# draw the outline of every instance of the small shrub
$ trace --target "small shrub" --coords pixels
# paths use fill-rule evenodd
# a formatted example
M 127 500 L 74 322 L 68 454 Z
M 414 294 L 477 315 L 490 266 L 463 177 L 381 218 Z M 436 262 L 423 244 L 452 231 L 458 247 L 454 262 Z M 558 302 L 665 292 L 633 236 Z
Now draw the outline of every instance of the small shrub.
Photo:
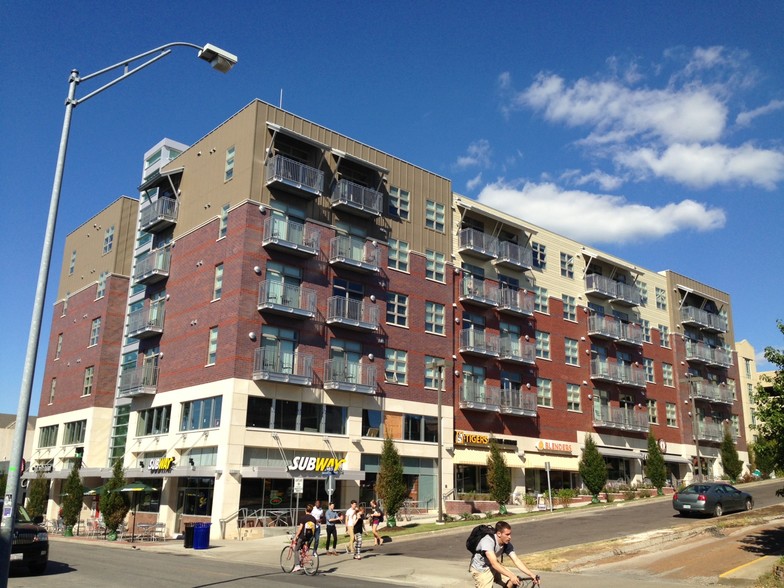
M 607 491 L 605 492 L 606 502 L 608 503 L 612 503 L 615 499 L 612 493 Z
M 623 491 L 623 496 L 625 501 L 631 501 L 635 499 L 636 497 L 636 492 L 631 489 L 627 489 Z
M 571 500 L 577 496 L 577 491 L 570 488 L 563 488 L 556 491 L 554 498 L 554 503 L 563 507 L 564 508 L 569 508 Z

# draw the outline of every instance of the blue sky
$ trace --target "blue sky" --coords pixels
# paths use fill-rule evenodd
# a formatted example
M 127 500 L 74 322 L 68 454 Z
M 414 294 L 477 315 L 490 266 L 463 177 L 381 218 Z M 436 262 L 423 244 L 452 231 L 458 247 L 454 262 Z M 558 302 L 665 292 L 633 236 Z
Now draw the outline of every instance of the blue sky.
M 452 179 L 455 191 L 517 214 L 522 218 L 654 270 L 672 269 L 732 294 L 736 339 L 749 339 L 760 354 L 766 346 L 783 347 L 776 320 L 784 318 L 784 256 L 780 242 L 784 177 L 784 4 L 780 2 L 363 2 L 189 2 L 57 3 L 5 1 L 0 28 L 6 58 L 0 62 L 0 135 L 6 147 L 0 166 L 2 200 L 11 211 L 2 220 L 5 336 L 0 343 L 0 412 L 16 413 L 38 269 L 70 70 L 76 68 L 84 75 L 169 42 L 213 43 L 239 56 L 239 65 L 226 76 L 211 71 L 190 49 L 176 49 L 169 57 L 74 110 L 39 358 L 45 354 L 65 235 L 120 195 L 137 196 L 143 152 L 165 136 L 191 144 L 257 97 L 289 111 Z M 36 414 L 44 366 L 38 362 L 31 410 Z M 77 97 L 99 86 L 89 81 L 78 88 Z

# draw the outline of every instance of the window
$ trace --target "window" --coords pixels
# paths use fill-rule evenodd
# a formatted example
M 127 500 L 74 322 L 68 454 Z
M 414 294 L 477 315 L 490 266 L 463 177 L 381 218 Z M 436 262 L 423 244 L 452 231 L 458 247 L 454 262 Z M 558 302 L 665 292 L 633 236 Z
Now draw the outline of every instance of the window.
M 392 186 L 389 189 L 390 200 L 389 198 L 389 207 L 388 211 L 391 216 L 406 220 L 409 219 L 409 207 L 410 195 L 408 191 Z
M 61 357 L 63 338 L 63 333 L 59 333 L 58 337 L 55 355 L 55 360 L 59 359 Z
M 666 402 L 666 425 L 672 427 L 677 427 L 677 422 L 676 407 L 675 403 Z
M 215 265 L 214 278 L 213 295 L 212 300 L 220 300 L 222 293 L 223 271 L 224 267 L 222 263 Z
M 429 279 L 440 282 L 445 282 L 445 254 L 431 250 L 426 250 L 426 279 Z
M 436 302 L 426 301 L 425 304 L 425 332 L 441 335 L 445 335 L 445 306 Z
M 167 405 L 144 410 L 138 412 L 137 429 L 136 434 L 139 436 L 163 434 L 169 433 L 171 412 L 171 405 Z
M 669 348 L 669 330 L 667 326 L 659 324 L 658 327 L 660 334 L 660 346 L 665 348 Z
M 425 356 L 424 361 L 424 388 L 437 389 L 440 380 L 441 386 L 441 390 L 445 390 L 445 383 L 446 367 L 439 368 L 436 364 L 444 362 L 443 358 L 439 358 L 431 356 Z
M 535 335 L 536 339 L 535 348 L 536 346 L 536 357 L 542 359 L 550 359 L 550 334 L 545 332 L 536 331 Z
M 658 287 L 656 287 L 655 290 L 656 304 L 656 308 L 660 310 L 667 310 L 667 303 L 666 290 Z
M 99 317 L 94 319 L 93 319 L 91 327 L 90 338 L 88 346 L 94 346 L 98 344 L 99 339 L 100 335 L 101 323 L 101 318 Z
M 420 415 L 413 415 L 405 414 L 403 417 L 403 439 L 410 441 L 430 442 L 434 443 L 438 441 L 437 422 L 437 418 Z
M 534 310 L 545 314 L 549 312 L 548 303 L 548 289 L 537 286 L 533 286 L 534 298 Z
M 207 365 L 213 365 L 216 363 L 216 359 L 218 342 L 218 326 L 210 328 L 209 333 Z
M 56 384 L 56 378 L 52 378 L 50 386 L 49 399 L 49 405 L 53 404 L 55 398 Z
M 728 378 L 727 377 L 726 383 L 727 389 L 730 391 L 733 401 L 737 400 L 736 391 L 736 383 L 734 379 Z
M 442 233 L 445 233 L 445 205 L 429 200 L 426 201 L 425 222 L 425 227 Z
M 567 384 L 567 410 L 572 411 L 581 411 L 581 407 L 580 386 L 576 384 Z
M 640 296 L 640 306 L 647 306 L 648 302 L 648 290 L 646 282 L 637 282 L 637 285 Z
M 560 270 L 561 276 L 566 278 L 573 279 L 574 277 L 574 257 L 569 255 L 568 253 L 560 252 Z
M 552 397 L 551 380 L 542 378 L 537 378 L 537 402 L 538 406 L 548 407 L 552 407 Z
M 647 399 L 647 405 L 649 420 L 649 424 L 658 424 L 657 401 L 654 399 Z
M 568 365 L 579 366 L 579 343 L 576 339 L 565 338 L 565 363 Z
M 647 343 L 652 343 L 651 334 L 651 330 L 650 321 L 642 318 L 641 322 L 643 333 L 643 341 Z
M 662 363 L 663 381 L 663 385 L 672 387 L 674 386 L 673 373 L 673 365 L 666 363 Z
M 103 246 L 102 253 L 107 254 L 112 251 L 114 236 L 115 228 L 113 225 L 106 229 L 103 242 Z
M 381 410 L 363 409 L 362 414 L 362 436 L 367 437 L 375 437 L 384 438 L 383 423 L 383 414 Z
M 225 170 L 224 181 L 228 181 L 233 178 L 235 159 L 235 146 L 230 146 L 226 151 Z
M 219 239 L 224 237 L 227 235 L 228 225 L 228 215 L 230 207 L 230 204 L 227 203 L 222 206 L 219 225 Z
M 341 406 L 292 401 L 280 400 L 251 396 L 248 400 L 248 410 L 246 416 L 246 426 L 254 428 L 268 428 L 283 430 L 342 435 L 346 435 L 347 408 Z
M 385 364 L 385 378 L 387 382 L 398 384 L 406 384 L 407 378 L 407 354 L 405 351 L 392 349 L 387 348 L 385 352 L 386 359 Z
M 58 429 L 58 425 L 53 425 L 44 427 L 40 428 L 38 447 L 51 447 L 56 445 L 57 441 Z
M 389 324 L 400 326 L 407 326 L 407 310 L 408 296 L 392 292 L 387 292 L 386 321 Z
M 109 272 L 105 271 L 100 274 L 96 290 L 96 300 L 101 298 L 105 296 L 106 287 L 106 283 Z
M 185 431 L 219 427 L 220 423 L 222 403 L 222 396 L 213 397 L 182 403 L 182 412 L 180 430 Z
M 576 301 L 575 297 L 566 295 L 562 295 L 563 311 L 563 319 L 571 321 L 576 321 Z
M 75 267 L 77 256 L 77 251 L 73 249 L 71 256 L 69 267 L 69 275 L 73 275 L 74 271 L 75 271 Z
M 407 272 L 409 267 L 409 242 L 401 241 L 389 238 L 388 257 L 388 267 L 397 270 Z
M 655 383 L 654 361 L 649 358 L 644 358 L 643 363 L 645 373 L 646 383 Z
M 532 241 L 533 267 L 544 270 L 546 269 L 546 245 Z
M 94 366 L 90 366 L 85 369 L 83 381 L 83 387 L 82 396 L 87 396 L 91 395 L 93 386 L 94 376 Z
M 63 444 L 71 444 L 84 443 L 86 430 L 86 420 L 79 420 L 81 421 L 76 421 L 65 423 L 64 428 L 64 433 Z

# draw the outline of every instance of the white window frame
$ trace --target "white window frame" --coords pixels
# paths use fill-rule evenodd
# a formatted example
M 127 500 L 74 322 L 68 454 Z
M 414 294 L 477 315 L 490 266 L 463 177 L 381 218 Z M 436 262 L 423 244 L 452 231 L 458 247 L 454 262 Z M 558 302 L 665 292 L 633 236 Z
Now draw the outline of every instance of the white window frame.
M 445 305 L 431 301 L 425 301 L 425 332 L 427 333 L 439 335 L 445 335 L 445 317 L 446 309 Z

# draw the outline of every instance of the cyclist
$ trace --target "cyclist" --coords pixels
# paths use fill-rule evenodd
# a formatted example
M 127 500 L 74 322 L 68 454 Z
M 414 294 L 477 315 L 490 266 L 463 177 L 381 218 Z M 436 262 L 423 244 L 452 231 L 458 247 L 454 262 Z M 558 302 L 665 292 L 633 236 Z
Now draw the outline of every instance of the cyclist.
M 469 568 L 475 583 L 475 588 L 492 588 L 494 582 L 507 588 L 520 585 L 520 579 L 503 564 L 499 558 L 504 555 L 508 556 L 518 569 L 530 577 L 535 585 L 539 585 L 539 579 L 516 554 L 511 542 L 511 527 L 506 521 L 498 521 L 495 526 L 495 534 L 485 536 L 479 542 Z
M 295 545 L 294 551 L 295 555 L 295 565 L 291 573 L 297 572 L 302 570 L 300 563 L 300 552 L 304 544 L 310 546 L 314 537 L 317 523 L 316 519 L 312 514 L 313 508 L 313 504 L 308 504 L 303 515 L 299 519 L 296 533 L 292 541 Z

